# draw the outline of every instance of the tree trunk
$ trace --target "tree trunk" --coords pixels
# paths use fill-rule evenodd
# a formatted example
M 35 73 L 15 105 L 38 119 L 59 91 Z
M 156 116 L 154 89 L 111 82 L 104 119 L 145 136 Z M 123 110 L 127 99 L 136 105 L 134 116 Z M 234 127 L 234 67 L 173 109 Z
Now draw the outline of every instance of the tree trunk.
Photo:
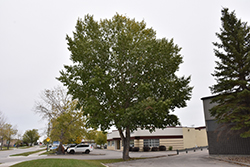
M 129 155 L 130 139 L 130 129 L 128 128 L 127 127 L 125 131 L 126 135 L 127 136 L 124 136 L 123 131 L 120 129 L 118 129 L 121 137 L 122 138 L 123 148 L 123 160 L 128 160 L 130 159 Z
M 63 129 L 61 129 L 60 140 L 60 145 L 59 143 L 57 154 L 65 154 L 64 147 L 63 148 L 62 143 L 65 141 L 63 140 L 64 134 Z
M 10 142 L 11 141 L 8 141 L 7 150 L 9 150 Z

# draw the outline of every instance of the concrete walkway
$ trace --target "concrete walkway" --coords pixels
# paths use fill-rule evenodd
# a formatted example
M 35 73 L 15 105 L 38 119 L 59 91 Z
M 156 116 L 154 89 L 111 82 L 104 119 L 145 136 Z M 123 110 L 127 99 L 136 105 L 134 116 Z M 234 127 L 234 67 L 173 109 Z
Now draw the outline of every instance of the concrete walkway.
M 11 162 L 8 162 L 0 164 L 0 167 L 8 167 L 22 162 L 31 160 L 36 159 L 43 157 L 43 158 L 45 157 L 46 159 L 47 155 L 39 155 L 45 152 L 47 151 L 45 150 L 40 152 L 32 154 L 31 154 L 28 156 L 8 156 L 9 159 L 13 159 L 12 160 Z M 17 161 L 14 160 L 16 159 Z

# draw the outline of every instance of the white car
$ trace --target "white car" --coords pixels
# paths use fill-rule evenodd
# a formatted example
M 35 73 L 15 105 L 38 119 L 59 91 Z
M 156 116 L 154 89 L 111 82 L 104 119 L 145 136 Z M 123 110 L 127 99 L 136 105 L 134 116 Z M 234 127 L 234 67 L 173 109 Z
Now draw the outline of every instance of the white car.
M 70 154 L 79 153 L 84 153 L 89 154 L 92 150 L 93 152 L 93 147 L 91 145 L 87 144 L 79 144 L 74 147 L 70 148 L 67 149 L 67 153 L 72 153 Z

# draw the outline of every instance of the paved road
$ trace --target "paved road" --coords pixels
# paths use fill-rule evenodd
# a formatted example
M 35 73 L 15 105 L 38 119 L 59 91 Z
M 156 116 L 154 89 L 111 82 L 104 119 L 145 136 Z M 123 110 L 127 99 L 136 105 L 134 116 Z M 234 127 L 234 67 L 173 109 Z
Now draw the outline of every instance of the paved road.
M 209 167 L 213 166 L 217 167 L 234 167 L 239 165 L 234 164 L 209 158 L 207 149 L 202 151 L 190 152 L 187 155 L 185 152 L 181 152 L 179 155 L 169 156 L 177 153 L 168 151 L 164 152 L 160 151 L 156 152 L 130 152 L 130 157 L 159 157 L 157 158 L 143 159 L 139 160 L 122 162 L 111 164 L 108 165 L 111 167 L 150 167 L 154 166 L 171 167 Z M 89 154 L 77 154 L 73 155 L 69 154 L 63 155 L 52 155 L 48 156 L 44 155 L 43 156 L 39 156 L 40 153 L 33 154 L 27 157 L 22 156 L 14 157 L 9 157 L 5 155 L 12 154 L 18 150 L 8 151 L 10 152 L 1 151 L 0 158 L 0 163 L 0 167 L 7 167 L 20 162 L 24 161 L 28 161 L 36 159 L 47 158 L 53 158 L 76 159 L 119 159 L 123 156 L 121 151 L 117 151 L 103 150 L 96 149 Z M 33 147 L 33 149 L 22 150 L 17 152 L 27 152 L 33 150 L 33 151 L 39 149 L 38 147 Z

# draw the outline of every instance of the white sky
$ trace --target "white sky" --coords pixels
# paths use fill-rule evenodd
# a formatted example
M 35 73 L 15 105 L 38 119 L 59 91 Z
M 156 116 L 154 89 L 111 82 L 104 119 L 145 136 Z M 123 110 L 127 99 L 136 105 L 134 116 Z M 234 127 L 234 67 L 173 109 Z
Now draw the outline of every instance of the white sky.
M 61 83 L 54 78 L 59 76 L 59 70 L 63 69 L 63 64 L 70 64 L 69 55 L 65 38 L 67 34 L 71 36 L 78 18 L 82 18 L 87 14 L 92 14 L 97 21 L 103 18 L 110 18 L 117 13 L 122 14 L 140 21 L 144 19 L 148 27 L 152 27 L 157 33 L 158 38 L 173 38 L 175 43 L 182 47 L 181 53 L 184 58 L 184 62 L 180 67 L 179 75 L 192 76 L 191 86 L 194 86 L 193 95 L 186 108 L 176 110 L 175 114 L 177 114 L 180 119 L 182 126 L 205 126 L 202 102 L 199 98 L 211 95 L 209 87 L 215 83 L 214 78 L 210 75 L 213 73 L 215 65 L 215 59 L 212 42 L 218 41 L 214 33 L 218 32 L 221 25 L 220 19 L 222 7 L 228 7 L 230 11 L 235 10 L 237 17 L 245 21 L 250 21 L 250 0 L 202 0 L 150 0 L 126 0 L 121 1 L 117 0 L 95 0 L 91 1 L 79 0 L 0 0 L 0 109 L 7 118 L 7 122 L 16 125 L 21 135 L 27 130 L 37 128 L 41 134 L 46 127 L 46 121 L 41 121 L 41 117 L 33 112 L 34 102 L 39 100 L 39 95 L 42 90 L 53 88 Z

